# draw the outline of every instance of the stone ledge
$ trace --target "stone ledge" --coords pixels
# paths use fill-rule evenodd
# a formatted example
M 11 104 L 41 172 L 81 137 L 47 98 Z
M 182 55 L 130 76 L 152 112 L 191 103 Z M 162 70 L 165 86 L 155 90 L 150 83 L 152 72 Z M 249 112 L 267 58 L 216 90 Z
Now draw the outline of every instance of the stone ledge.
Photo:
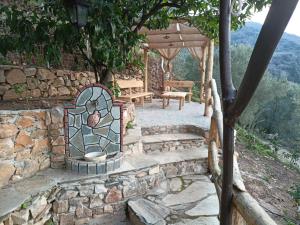
M 156 143 L 172 141 L 183 141 L 188 140 L 186 141 L 193 140 L 201 140 L 205 139 L 203 137 L 196 134 L 190 133 L 176 133 L 174 134 L 164 134 L 150 135 L 146 135 L 142 137 L 142 142 L 146 144 L 152 143 Z

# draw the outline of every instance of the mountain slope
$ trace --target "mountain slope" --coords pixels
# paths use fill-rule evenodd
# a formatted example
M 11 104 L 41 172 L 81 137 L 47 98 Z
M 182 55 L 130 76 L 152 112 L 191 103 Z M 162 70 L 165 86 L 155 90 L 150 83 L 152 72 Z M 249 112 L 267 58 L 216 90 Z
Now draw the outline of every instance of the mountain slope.
M 287 80 L 295 82 L 300 83 L 300 37 L 295 35 L 284 33 L 284 34 L 275 52 L 268 69 L 274 76 L 286 78 Z M 232 44 L 243 44 L 247 45 L 254 46 L 256 40 L 258 36 L 259 32 L 261 28 L 261 24 L 250 22 L 248 22 L 244 27 L 237 31 L 232 33 Z

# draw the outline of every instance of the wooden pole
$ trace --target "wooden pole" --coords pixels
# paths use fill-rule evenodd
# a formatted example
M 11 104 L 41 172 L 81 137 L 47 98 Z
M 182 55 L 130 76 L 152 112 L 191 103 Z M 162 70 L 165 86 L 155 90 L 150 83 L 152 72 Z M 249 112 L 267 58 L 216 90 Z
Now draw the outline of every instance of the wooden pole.
M 214 50 L 214 42 L 212 39 L 209 44 L 208 55 L 208 59 L 207 74 L 205 84 L 205 105 L 204 116 L 209 116 L 211 104 L 211 90 L 210 83 L 212 79 L 213 72 L 213 68 Z
M 200 79 L 200 103 L 204 103 L 205 101 L 204 94 L 205 96 L 205 82 L 206 66 L 207 53 L 207 49 L 206 45 L 203 49 L 203 55 L 201 61 L 200 63 L 199 61 L 200 76 L 201 76 Z
M 148 92 L 148 49 L 144 49 L 144 92 Z

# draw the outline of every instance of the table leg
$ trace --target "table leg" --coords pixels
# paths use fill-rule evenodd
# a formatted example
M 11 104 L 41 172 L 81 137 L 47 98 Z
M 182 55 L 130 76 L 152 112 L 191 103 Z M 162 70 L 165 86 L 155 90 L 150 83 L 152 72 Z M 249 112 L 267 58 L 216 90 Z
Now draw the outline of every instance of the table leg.
M 179 110 L 181 110 L 182 106 L 182 98 L 179 98 Z
M 165 97 L 163 97 L 163 109 L 165 109 Z
M 141 97 L 140 100 L 141 105 L 144 106 L 144 97 Z
M 170 98 L 168 98 L 167 101 L 167 106 L 169 106 L 170 100 Z

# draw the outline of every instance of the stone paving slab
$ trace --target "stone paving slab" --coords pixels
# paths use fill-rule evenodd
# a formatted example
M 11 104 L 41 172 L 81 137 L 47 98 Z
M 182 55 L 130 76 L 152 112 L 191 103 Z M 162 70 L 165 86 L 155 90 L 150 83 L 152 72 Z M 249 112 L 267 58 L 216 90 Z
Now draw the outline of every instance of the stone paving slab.
M 178 134 L 165 134 L 151 135 L 143 136 L 142 138 L 142 142 L 145 143 L 154 143 L 159 142 L 176 141 L 194 140 L 200 140 L 204 138 L 199 135 L 191 133 L 180 133 Z
M 200 218 L 192 219 L 183 219 L 183 220 L 179 222 L 174 224 L 175 225 L 218 225 L 220 224 L 218 218 L 216 217 L 198 217 Z
M 136 118 L 137 124 L 142 127 L 160 126 L 167 125 L 194 125 L 205 129 L 209 129 L 210 123 L 210 117 L 204 117 L 204 104 L 200 104 L 195 102 L 185 103 L 183 109 L 179 111 L 178 108 L 178 101 L 174 100 L 170 100 L 170 106 L 165 109 L 162 109 L 162 99 L 154 99 L 152 103 L 147 103 L 142 107 L 136 107 Z
M 186 215 L 191 216 L 217 216 L 219 212 L 219 202 L 218 197 L 215 193 L 215 195 L 212 195 L 201 201 L 193 208 L 185 212 Z

